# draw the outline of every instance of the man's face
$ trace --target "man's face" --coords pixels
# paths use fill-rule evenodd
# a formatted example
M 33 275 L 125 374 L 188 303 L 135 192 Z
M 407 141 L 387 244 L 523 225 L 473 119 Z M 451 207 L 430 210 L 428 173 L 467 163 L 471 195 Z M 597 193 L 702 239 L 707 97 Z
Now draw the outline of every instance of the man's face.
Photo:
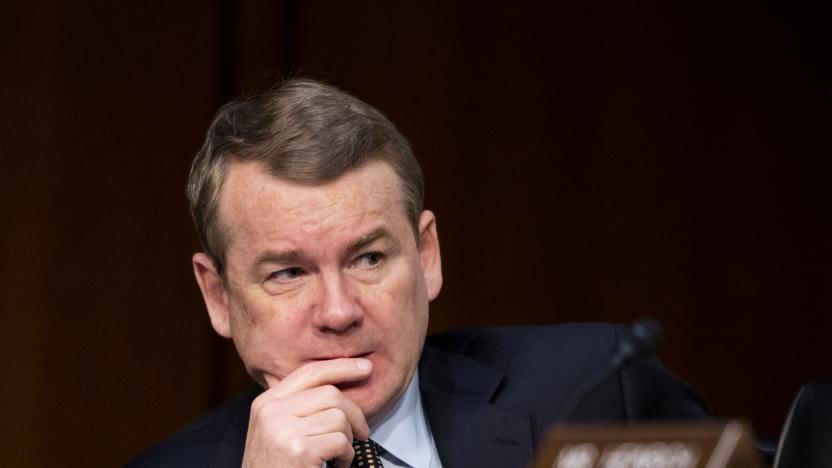
M 232 339 L 250 375 L 265 386 L 265 374 L 280 380 L 305 363 L 343 357 L 364 357 L 374 363 L 370 378 L 338 387 L 361 407 L 370 422 L 401 397 L 418 364 L 428 321 L 428 302 L 438 294 L 442 282 L 438 242 L 432 213 L 425 211 L 420 218 L 418 246 L 403 204 L 399 178 L 386 162 L 369 162 L 324 184 L 301 184 L 270 176 L 259 162 L 230 163 L 219 207 L 220 224 L 227 229 L 227 287 L 223 287 L 211 263 L 197 253 L 193 262 L 216 332 Z

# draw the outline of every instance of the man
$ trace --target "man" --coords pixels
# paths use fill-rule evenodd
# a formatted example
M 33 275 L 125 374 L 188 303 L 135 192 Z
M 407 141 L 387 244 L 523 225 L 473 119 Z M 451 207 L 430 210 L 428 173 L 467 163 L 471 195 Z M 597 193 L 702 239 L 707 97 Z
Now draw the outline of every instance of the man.
M 526 466 L 543 432 L 566 411 L 571 419 L 630 419 L 660 417 L 696 417 L 704 414 L 699 399 L 682 383 L 668 374 L 650 358 L 604 380 L 566 410 L 563 402 L 607 363 L 623 332 L 619 327 L 595 325 L 458 330 L 431 337 L 425 346 L 429 304 L 442 287 L 441 259 L 435 215 L 423 208 L 423 175 L 407 141 L 379 111 L 339 90 L 315 81 L 297 79 L 284 82 L 265 94 L 228 104 L 219 111 L 193 164 L 187 191 L 204 252 L 193 255 L 193 268 L 216 333 L 233 340 L 246 369 L 260 386 L 234 399 L 132 462 L 134 466 L 242 466 L 320 467 L 326 463 L 346 467 L 367 450 L 380 457 L 385 467 Z M 357 451 L 353 441 L 374 441 Z

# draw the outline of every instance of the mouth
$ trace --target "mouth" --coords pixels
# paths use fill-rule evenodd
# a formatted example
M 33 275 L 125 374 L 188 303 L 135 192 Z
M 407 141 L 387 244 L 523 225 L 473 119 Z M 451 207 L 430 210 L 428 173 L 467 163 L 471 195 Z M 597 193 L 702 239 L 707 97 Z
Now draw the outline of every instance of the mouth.
M 355 354 L 336 354 L 319 357 L 312 358 L 311 361 L 322 361 L 338 359 L 347 358 L 352 358 L 350 359 L 359 358 L 368 358 L 372 354 L 371 350 L 370 352 L 366 352 Z

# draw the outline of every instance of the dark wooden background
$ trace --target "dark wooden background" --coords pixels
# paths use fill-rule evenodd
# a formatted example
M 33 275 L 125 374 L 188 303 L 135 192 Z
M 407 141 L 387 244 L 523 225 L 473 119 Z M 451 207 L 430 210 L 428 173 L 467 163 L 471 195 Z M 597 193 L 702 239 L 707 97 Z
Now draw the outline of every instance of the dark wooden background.
M 428 206 L 437 211 L 447 286 L 432 308 L 432 330 L 462 325 L 604 321 L 628 322 L 648 314 L 664 323 L 668 341 L 661 354 L 668 366 L 698 387 L 720 417 L 746 416 L 763 436 L 776 436 L 800 383 L 830 374 L 830 172 L 831 46 L 832 16 L 828 1 L 536 2 L 386 2 L 268 1 L 170 2 L 127 0 L 6 4 L 0 19 L 0 197 L 0 359 L 3 374 L 0 380 L 0 459 L 4 466 L 116 466 L 248 383 L 230 345 L 213 336 L 190 271 L 189 256 L 196 247 L 182 191 L 187 170 L 213 112 L 225 100 L 277 73 L 309 75 L 345 88 L 385 111 L 411 140 L 427 174 Z

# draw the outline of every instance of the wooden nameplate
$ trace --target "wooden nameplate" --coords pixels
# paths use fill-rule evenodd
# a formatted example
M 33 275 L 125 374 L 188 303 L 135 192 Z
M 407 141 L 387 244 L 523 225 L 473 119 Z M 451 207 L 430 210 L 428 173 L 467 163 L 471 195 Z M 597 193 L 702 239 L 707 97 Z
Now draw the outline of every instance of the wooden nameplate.
M 550 430 L 543 442 L 532 468 L 759 468 L 763 466 L 755 448 L 747 425 L 739 420 L 731 420 L 726 422 L 709 421 L 664 423 L 559 425 Z

